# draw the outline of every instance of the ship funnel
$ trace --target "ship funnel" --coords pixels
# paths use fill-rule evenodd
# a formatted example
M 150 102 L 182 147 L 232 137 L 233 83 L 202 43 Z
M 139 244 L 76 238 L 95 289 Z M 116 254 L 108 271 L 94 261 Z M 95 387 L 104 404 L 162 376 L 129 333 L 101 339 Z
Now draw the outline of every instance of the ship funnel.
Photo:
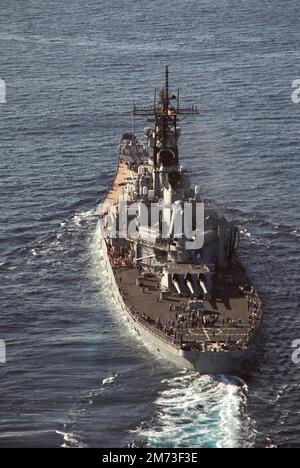
M 168 166 L 172 166 L 176 164 L 176 158 L 175 154 L 172 150 L 168 149 L 162 149 L 158 154 L 158 165 Z
M 172 278 L 172 282 L 178 293 L 180 296 L 182 293 L 180 287 L 180 279 L 178 274 L 174 274 Z
M 193 297 L 195 294 L 195 293 L 192 283 L 192 277 L 190 273 L 187 273 L 185 277 L 185 283 L 189 289 Z
M 198 279 L 199 284 L 201 287 L 203 291 L 204 295 L 207 295 L 208 293 L 205 281 L 205 275 L 203 274 L 199 274 Z

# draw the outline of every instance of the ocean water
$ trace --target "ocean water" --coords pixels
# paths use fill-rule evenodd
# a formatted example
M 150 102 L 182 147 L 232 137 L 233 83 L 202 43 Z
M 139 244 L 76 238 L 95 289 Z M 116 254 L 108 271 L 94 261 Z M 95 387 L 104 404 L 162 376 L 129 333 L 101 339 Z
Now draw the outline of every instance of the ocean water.
M 300 445 L 299 368 L 291 361 L 292 341 L 300 338 L 299 298 L 300 214 L 298 205 L 300 193 L 300 107 L 291 102 L 292 81 L 300 77 L 300 4 L 295 0 L 200 0 L 132 1 L 71 0 L 44 2 L 36 0 L 26 2 L 0 0 L 0 78 L 6 82 L 7 104 L 0 104 L 0 246 L 0 292 L 1 304 L 0 339 L 7 343 L 7 363 L 0 366 L 0 447 L 123 447 L 133 440 L 140 445 L 155 447 L 294 447 Z M 260 342 L 260 359 L 249 373 L 237 379 L 231 376 L 208 377 L 177 370 L 152 356 L 124 325 L 107 284 L 98 242 L 96 208 L 113 178 L 116 159 L 116 146 L 122 133 L 132 129 L 131 117 L 127 113 L 133 103 L 152 103 L 153 91 L 163 80 L 163 66 L 170 64 L 171 79 L 187 102 L 199 104 L 200 117 L 195 120 L 187 118 L 182 122 L 181 156 L 208 202 L 218 205 L 242 227 L 241 255 L 263 299 L 265 318 Z M 145 123 L 136 121 L 135 130 L 142 129 Z

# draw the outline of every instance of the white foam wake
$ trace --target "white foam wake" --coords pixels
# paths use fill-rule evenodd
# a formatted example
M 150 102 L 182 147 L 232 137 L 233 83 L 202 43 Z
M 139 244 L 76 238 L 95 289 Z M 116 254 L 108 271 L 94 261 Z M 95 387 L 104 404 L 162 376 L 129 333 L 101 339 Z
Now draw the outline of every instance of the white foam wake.
M 155 403 L 157 411 L 153 420 L 150 424 L 144 423 L 136 431 L 132 431 L 136 440 L 149 447 L 217 447 L 224 448 L 241 446 L 242 420 L 244 426 L 245 420 L 243 413 L 247 390 L 247 386 L 243 380 L 236 377 L 218 376 L 220 377 L 201 376 L 197 373 L 183 371 L 174 377 L 161 382 L 168 387 L 161 392 Z M 106 270 L 100 245 L 100 232 L 99 225 L 90 243 L 91 255 L 91 265 L 95 284 L 101 278 L 98 288 L 103 300 L 111 308 L 119 309 L 119 305 L 111 294 L 107 295 L 107 291 L 110 287 L 106 274 Z M 116 318 L 121 319 L 122 314 L 111 314 Z
M 56 431 L 57 434 L 62 437 L 64 442 L 61 444 L 61 448 L 84 448 L 88 447 L 79 439 L 79 437 L 72 433 L 59 431 Z
M 156 402 L 157 412 L 155 419 L 151 424 L 144 424 L 136 431 L 136 437 L 149 447 L 201 447 L 232 448 L 240 446 L 242 410 L 247 389 L 246 384 L 240 379 L 222 376 L 218 377 L 202 376 L 195 373 L 183 373 L 164 382 L 167 386 L 166 390 L 162 391 Z

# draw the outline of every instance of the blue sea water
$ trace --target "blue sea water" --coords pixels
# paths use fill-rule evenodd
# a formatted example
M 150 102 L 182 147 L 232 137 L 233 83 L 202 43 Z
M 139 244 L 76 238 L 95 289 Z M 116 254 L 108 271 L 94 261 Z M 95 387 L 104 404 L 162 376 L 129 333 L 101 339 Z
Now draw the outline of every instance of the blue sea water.
M 133 440 L 150 447 L 288 447 L 300 445 L 299 368 L 291 362 L 292 341 L 300 338 L 299 300 L 300 214 L 298 205 L 300 192 L 300 107 L 291 102 L 292 81 L 300 77 L 300 3 L 295 0 L 171 0 L 164 1 L 102 0 L 29 1 L 0 0 L 0 78 L 6 81 L 8 103 L 0 105 L 0 247 L 0 287 L 1 307 L 0 338 L 7 344 L 7 363 L 0 366 L 0 447 L 121 447 Z M 116 146 L 122 133 L 132 129 L 131 117 L 126 114 L 133 102 L 152 102 L 154 88 L 161 85 L 165 63 L 170 65 L 171 78 L 187 102 L 199 104 L 200 118 L 182 122 L 181 156 L 207 200 L 223 208 L 228 217 L 237 221 L 243 233 L 241 255 L 263 299 L 265 319 L 261 337 L 259 363 L 242 379 L 222 375 L 215 378 L 179 371 L 152 356 L 132 335 L 119 318 L 118 308 L 111 298 L 98 242 L 96 207 L 113 179 L 116 159 Z M 136 122 L 137 129 L 143 128 L 144 122 Z

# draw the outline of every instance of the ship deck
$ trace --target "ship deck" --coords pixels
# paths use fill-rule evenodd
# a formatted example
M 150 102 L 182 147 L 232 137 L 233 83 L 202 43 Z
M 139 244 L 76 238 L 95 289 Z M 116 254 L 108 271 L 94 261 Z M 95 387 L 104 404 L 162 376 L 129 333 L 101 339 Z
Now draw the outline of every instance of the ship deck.
M 248 296 L 238 290 L 240 286 L 251 284 L 243 268 L 237 265 L 232 271 L 228 271 L 223 279 L 215 280 L 211 300 L 204 300 L 204 313 L 217 315 L 217 321 L 212 325 L 203 325 L 202 319 L 192 321 L 189 317 L 186 321 L 180 320 L 181 316 L 189 316 L 184 312 L 191 297 L 182 297 L 170 291 L 162 300 L 160 288 L 160 277 L 153 275 L 148 279 L 143 279 L 142 286 L 137 286 L 137 281 L 140 276 L 138 269 L 127 267 L 113 267 L 116 280 L 125 302 L 129 308 L 133 309 L 134 314 L 143 318 L 153 327 L 159 328 L 159 332 L 169 336 L 172 341 L 178 344 L 185 343 L 245 343 L 250 339 L 251 329 L 255 331 L 261 310 L 260 302 L 255 294 Z M 133 171 L 128 163 L 119 161 L 118 170 L 114 183 L 107 193 L 102 213 L 104 213 L 105 205 L 117 205 L 127 179 L 137 178 L 137 173 Z M 256 311 L 258 312 L 255 327 L 249 322 L 249 316 Z M 230 275 L 233 284 L 227 281 Z
M 230 285 L 220 282 L 215 284 L 211 300 L 204 300 L 204 313 L 217 315 L 218 319 L 213 326 L 203 326 L 200 320 L 196 323 L 189 320 L 181 324 L 179 329 L 178 317 L 185 314 L 186 305 L 190 299 L 171 292 L 164 300 L 160 300 L 159 278 L 153 275 L 151 278 L 143 279 L 142 286 L 137 286 L 137 280 L 140 276 L 137 269 L 123 268 L 115 269 L 115 276 L 126 303 L 130 305 L 139 313 L 144 314 L 153 321 L 159 321 L 163 327 L 172 328 L 174 333 L 181 335 L 183 342 L 246 342 L 250 331 L 249 316 L 254 310 L 255 301 L 259 310 L 259 302 L 253 298 L 250 305 L 247 296 L 239 291 L 238 285 L 250 283 L 243 270 L 233 272 L 235 284 Z
M 114 206 L 118 204 L 121 196 L 123 196 L 124 184 L 127 179 L 132 179 L 137 177 L 137 174 L 133 171 L 130 168 L 125 162 L 120 162 L 118 166 L 118 170 L 113 184 L 107 193 L 104 202 L 103 206 L 102 213 L 106 210 L 107 206 Z

